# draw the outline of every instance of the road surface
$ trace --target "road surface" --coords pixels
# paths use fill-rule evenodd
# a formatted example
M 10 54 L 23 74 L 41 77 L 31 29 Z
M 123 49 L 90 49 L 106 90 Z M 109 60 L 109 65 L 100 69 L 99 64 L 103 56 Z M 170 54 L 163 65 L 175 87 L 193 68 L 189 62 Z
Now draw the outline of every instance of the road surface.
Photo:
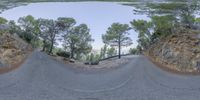
M 153 64 L 144 56 L 133 56 L 131 62 L 120 67 L 112 69 L 104 70 L 106 69 L 98 70 L 85 70 L 77 69 L 71 66 L 63 64 L 59 62 L 53 60 L 47 55 L 41 52 L 35 51 L 30 56 L 21 67 L 11 72 L 4 74 L 0 75 L 0 100 L 200 100 L 200 76 L 190 76 L 178 75 L 166 72 L 158 68 Z

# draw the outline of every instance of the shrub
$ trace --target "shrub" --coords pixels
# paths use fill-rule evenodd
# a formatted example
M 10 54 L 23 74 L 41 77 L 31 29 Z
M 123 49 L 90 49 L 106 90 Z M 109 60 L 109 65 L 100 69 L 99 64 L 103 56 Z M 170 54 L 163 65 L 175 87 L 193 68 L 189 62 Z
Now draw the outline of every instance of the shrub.
M 60 51 L 55 54 L 62 57 L 70 58 L 68 57 L 70 57 L 70 53 L 65 51 Z
M 130 54 L 138 54 L 139 52 L 140 51 L 136 48 L 131 48 L 129 51 Z
M 98 65 L 99 63 L 100 55 L 98 54 L 94 54 L 92 53 L 86 56 L 86 62 L 83 64 L 88 65 Z

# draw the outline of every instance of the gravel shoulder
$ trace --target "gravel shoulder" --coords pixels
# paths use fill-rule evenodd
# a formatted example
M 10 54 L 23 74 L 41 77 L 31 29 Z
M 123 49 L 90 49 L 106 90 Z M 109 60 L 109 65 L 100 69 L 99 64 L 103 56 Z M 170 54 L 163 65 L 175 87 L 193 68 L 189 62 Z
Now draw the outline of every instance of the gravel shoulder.
M 53 59 L 61 62 L 72 66 L 76 68 L 85 69 L 108 69 L 117 68 L 121 66 L 125 65 L 130 62 L 131 62 L 133 56 L 129 56 L 123 57 L 120 59 L 116 58 L 118 57 L 109 59 L 108 60 L 100 61 L 98 65 L 85 65 L 84 62 L 75 61 L 74 63 L 70 63 L 68 60 L 64 60 L 64 58 L 62 57 L 58 57 L 58 56 L 56 57 L 52 57 Z

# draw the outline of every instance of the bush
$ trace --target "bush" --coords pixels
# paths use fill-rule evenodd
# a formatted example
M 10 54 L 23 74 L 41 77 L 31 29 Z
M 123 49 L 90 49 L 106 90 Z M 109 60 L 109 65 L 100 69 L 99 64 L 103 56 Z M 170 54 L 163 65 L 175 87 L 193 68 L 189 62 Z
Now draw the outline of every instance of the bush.
M 70 57 L 70 53 L 65 51 L 60 51 L 55 54 L 62 57 L 69 58 Z
M 130 54 L 138 54 L 139 52 L 140 51 L 136 48 L 131 48 L 129 51 Z
M 100 55 L 98 54 L 94 54 L 92 53 L 86 57 L 86 62 L 83 64 L 88 65 L 98 65 L 99 63 Z

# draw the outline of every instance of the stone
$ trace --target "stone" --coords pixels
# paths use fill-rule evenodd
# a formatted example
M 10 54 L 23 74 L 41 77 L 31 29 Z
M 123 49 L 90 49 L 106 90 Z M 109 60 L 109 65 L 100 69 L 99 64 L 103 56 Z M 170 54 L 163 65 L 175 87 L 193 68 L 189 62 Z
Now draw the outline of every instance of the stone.
M 70 59 L 69 62 L 74 63 L 75 63 L 75 60 L 74 59 Z

